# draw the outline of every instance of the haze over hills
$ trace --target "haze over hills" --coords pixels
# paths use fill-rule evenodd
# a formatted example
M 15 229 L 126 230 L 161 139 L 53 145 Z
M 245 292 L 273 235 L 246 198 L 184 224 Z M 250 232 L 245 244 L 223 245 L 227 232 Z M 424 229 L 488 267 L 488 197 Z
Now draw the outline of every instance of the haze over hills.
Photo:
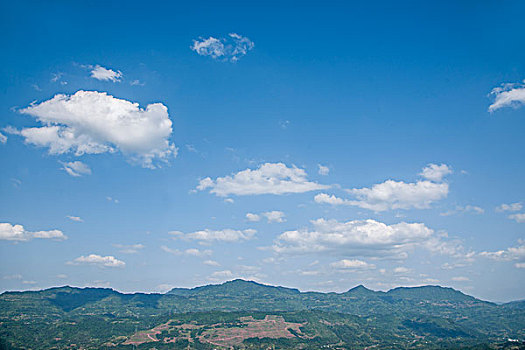
M 402 287 L 383 292 L 371 290 L 361 285 L 342 293 L 303 292 L 296 289 L 272 286 L 238 279 L 219 284 L 188 288 L 175 288 L 164 294 L 123 293 L 107 288 L 93 288 L 57 287 L 39 291 L 7 292 L 0 295 L 0 336 L 4 345 L 9 344 L 10 348 L 60 348 L 98 348 L 104 346 L 115 348 L 187 348 L 259 348 L 263 346 L 274 346 L 282 348 L 318 348 L 322 346 L 362 348 L 373 346 L 380 348 L 462 347 L 485 346 L 495 348 L 519 348 L 525 345 L 525 314 L 522 300 L 501 305 L 480 300 L 453 289 L 438 286 Z M 231 339 L 224 334 L 235 333 L 248 332 L 240 339 Z

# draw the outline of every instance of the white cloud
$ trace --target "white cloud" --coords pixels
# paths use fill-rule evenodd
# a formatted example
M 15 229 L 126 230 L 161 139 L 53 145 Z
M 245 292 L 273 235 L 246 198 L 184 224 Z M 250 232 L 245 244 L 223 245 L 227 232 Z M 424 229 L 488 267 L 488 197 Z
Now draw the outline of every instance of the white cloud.
M 68 238 L 60 230 L 40 231 L 26 231 L 22 225 L 13 225 L 9 223 L 0 223 L 0 240 L 19 241 L 28 241 L 35 238 L 41 239 L 45 239 L 64 240 Z
M 129 83 L 132 86 L 143 86 L 146 84 L 144 83 L 139 80 L 134 80 Z
M 23 276 L 20 274 L 13 274 L 11 275 L 7 275 L 3 276 L 3 279 L 8 280 L 19 280 L 23 279 Z
M 251 213 L 247 213 L 246 215 L 246 219 L 251 222 L 256 222 L 260 221 L 261 218 L 260 217 L 258 214 Z
M 521 223 L 525 222 L 525 213 L 516 213 L 508 216 L 509 219 L 512 219 L 519 223 Z
M 195 147 L 194 145 L 190 144 L 186 144 L 185 146 L 188 151 L 194 153 L 198 153 L 198 151 Z
M 334 195 L 329 195 L 325 193 L 321 193 L 314 196 L 314 201 L 317 203 L 323 204 L 340 205 L 352 205 L 352 201 L 351 201 L 337 197 Z
M 268 211 L 270 212 L 265 212 L 261 214 L 268 219 L 268 223 L 282 223 L 286 221 L 285 216 L 285 214 L 281 211 Z
M 116 204 L 120 203 L 119 202 L 119 200 L 111 197 L 109 196 L 107 196 L 106 199 L 107 201 L 112 202 Z
M 61 80 L 64 73 L 60 72 L 56 73 L 52 73 L 52 78 L 49 80 L 54 83 L 55 83 Z M 61 82 L 66 84 L 68 83 L 66 82 Z
M 182 254 L 180 250 L 176 249 L 173 249 L 168 247 L 164 245 L 161 245 L 160 248 L 165 252 L 176 255 L 180 255 Z
M 318 173 L 325 176 L 329 174 L 330 170 L 331 169 L 327 166 L 324 166 L 320 164 L 318 164 Z
M 518 264 L 525 263 L 525 241 L 519 239 L 518 243 L 521 245 L 514 247 L 510 247 L 505 250 L 501 250 L 492 252 L 480 252 L 479 255 L 493 260 L 500 261 L 509 261 L 518 260 Z
M 186 255 L 197 256 L 197 257 L 208 256 L 212 254 L 212 251 L 210 250 L 201 250 L 194 248 L 189 248 L 191 249 L 186 249 L 184 252 Z
M 286 221 L 285 216 L 285 214 L 281 211 L 267 211 L 269 212 L 264 212 L 260 214 L 251 213 L 247 213 L 246 215 L 246 219 L 251 222 L 257 222 L 261 220 L 261 216 L 266 218 L 269 224 L 270 223 L 281 223 Z
M 517 108 L 525 104 L 525 80 L 521 83 L 509 83 L 503 84 L 499 87 L 493 89 L 490 94 L 495 97 L 494 103 L 488 107 L 489 112 L 493 112 L 500 108 L 509 107 Z
M 368 257 L 380 259 L 406 259 L 414 249 L 424 249 L 433 254 L 445 255 L 464 261 L 472 261 L 474 253 L 465 251 L 459 240 L 445 240 L 446 233 L 435 234 L 433 230 L 420 223 L 409 223 L 403 222 L 396 224 L 389 225 L 371 219 L 342 222 L 335 220 L 318 219 L 313 221 L 313 229 L 303 229 L 284 232 L 274 240 L 272 248 L 274 253 L 295 255 L 306 254 L 321 254 L 348 257 Z
M 221 40 L 213 37 L 210 37 L 207 39 L 200 38 L 199 40 L 193 40 L 193 46 L 190 48 L 194 51 L 203 56 L 210 56 L 213 58 L 222 58 L 225 54 L 225 49 L 224 45 Z
M 517 268 L 521 268 L 525 269 L 525 263 L 516 263 L 514 266 Z
M 288 120 L 280 120 L 278 123 L 282 130 L 287 129 L 290 124 L 290 121 Z
M 398 209 L 424 209 L 429 208 L 432 203 L 447 197 L 449 189 L 448 183 L 428 181 L 430 180 L 423 180 L 412 183 L 406 183 L 402 181 L 388 180 L 382 183 L 376 184 L 369 188 L 357 188 L 345 190 L 356 198 L 353 200 L 345 199 L 324 193 L 316 195 L 314 199 L 317 203 L 321 203 L 335 205 L 345 205 L 354 206 L 375 211 L 382 211 Z M 443 164 L 439 166 L 432 164 L 423 169 L 421 174 L 425 177 L 441 181 L 444 176 L 450 172 L 449 167 Z
M 219 230 L 215 230 L 206 229 L 190 233 L 185 233 L 178 231 L 174 231 L 170 232 L 174 239 L 192 240 L 196 240 L 204 242 L 220 241 L 227 242 L 236 242 L 244 240 L 248 240 L 252 239 L 257 231 L 252 229 L 240 230 L 227 229 Z
M 411 272 L 411 269 L 401 266 L 393 269 L 393 272 L 396 274 L 405 274 Z
M 208 56 L 223 61 L 236 62 L 254 47 L 254 43 L 249 39 L 235 33 L 230 33 L 227 37 L 221 38 L 215 38 L 210 36 L 209 38 L 199 38 L 199 40 L 194 40 L 191 49 L 201 56 Z
M 205 190 L 210 188 L 210 193 L 214 193 L 218 196 L 237 195 L 251 195 L 270 194 L 279 195 L 289 193 L 300 193 L 317 190 L 326 189 L 330 187 L 313 182 L 308 182 L 305 170 L 298 168 L 294 166 L 289 168 L 284 163 L 267 163 L 260 165 L 256 170 L 247 169 L 231 175 L 232 176 L 219 177 L 213 181 L 210 177 L 200 180 L 197 190 Z
M 341 260 L 330 264 L 330 266 L 339 269 L 374 269 L 375 265 L 374 264 L 370 264 L 364 261 L 355 259 L 350 260 L 346 259 Z
M 359 207 L 376 211 L 382 211 L 396 209 L 408 209 L 412 208 L 419 209 L 424 209 L 429 208 L 432 203 L 447 197 L 449 189 L 448 183 L 436 183 L 428 181 L 419 181 L 415 183 L 406 183 L 401 181 L 388 180 L 382 183 L 374 185 L 370 188 L 352 189 L 348 192 L 352 194 L 359 200 L 349 202 Z
M 466 263 L 448 263 L 448 262 L 441 265 L 441 268 L 445 270 L 452 270 L 458 268 L 462 268 L 468 266 Z
M 213 279 L 220 278 L 229 278 L 233 277 L 233 273 L 229 270 L 225 270 L 221 271 L 218 271 L 214 272 L 211 274 L 211 278 L 215 278 Z
M 437 284 L 440 283 L 440 280 L 432 278 L 428 278 L 421 281 L 426 284 L 431 283 Z
M 523 207 L 521 202 L 515 202 L 517 203 L 504 204 L 506 203 L 501 204 L 501 205 L 495 208 L 496 212 L 513 212 L 520 211 Z
M 203 264 L 210 266 L 220 266 L 220 265 L 217 261 L 211 260 L 206 260 L 202 262 L 204 263 Z
M 453 282 L 454 281 L 461 282 L 466 282 L 471 280 L 467 277 L 462 276 L 458 276 L 456 277 L 452 277 Z
M 67 215 L 69 216 L 65 216 L 69 219 L 76 222 L 83 222 L 83 221 L 80 217 L 76 216 Z
M 99 65 L 96 65 L 91 71 L 91 77 L 98 80 L 106 81 L 119 82 L 123 75 L 120 71 L 114 71 L 110 69 L 106 68 L 105 68 Z
M 375 211 L 383 211 L 397 209 L 427 209 L 434 202 L 447 197 L 449 189 L 448 184 L 444 183 L 436 183 L 428 181 L 419 181 L 415 183 L 407 183 L 400 181 L 388 180 L 382 183 L 374 185 L 370 188 L 351 189 L 347 191 L 355 196 L 358 200 L 350 200 L 341 198 L 323 193 L 316 195 L 313 199 L 318 203 L 322 203 L 334 205 L 347 205 L 354 206 Z
M 449 216 L 457 214 L 466 213 L 470 213 L 479 215 L 484 213 L 484 209 L 480 207 L 471 205 L 468 205 L 464 206 L 458 206 L 453 210 L 452 210 L 445 212 L 439 214 L 442 216 Z
M 126 155 L 134 162 L 138 162 L 143 166 L 149 168 L 155 168 L 155 161 L 167 162 L 170 157 L 176 156 L 177 150 L 168 140 L 172 132 L 172 122 L 169 117 L 167 107 L 160 103 L 149 104 L 145 109 L 139 107 L 138 103 L 116 98 L 103 92 L 81 90 L 72 95 L 57 94 L 51 99 L 20 110 L 20 112 L 34 117 L 44 125 L 40 127 L 25 128 L 19 131 L 11 130 L 23 136 L 26 142 L 37 146 L 48 147 L 50 154 L 61 154 L 73 152 L 78 156 L 85 154 L 95 154 L 120 151 Z
M 70 175 L 74 177 L 79 177 L 83 175 L 90 175 L 91 171 L 90 167 L 86 164 L 80 161 L 74 161 L 72 162 L 62 163 L 63 167 L 62 169 L 64 170 Z
M 199 257 L 210 256 L 213 252 L 210 250 L 201 250 L 194 248 L 190 248 L 185 250 L 173 249 L 168 247 L 164 245 L 163 244 L 160 248 L 164 251 L 171 254 L 176 255 L 186 255 Z
M 4 134 L 0 133 L 0 143 L 4 144 L 6 143 L 8 138 Z
M 84 264 L 95 265 L 101 267 L 114 267 L 121 268 L 125 266 L 125 262 L 119 260 L 112 256 L 102 256 L 94 254 L 91 254 L 87 256 L 81 256 L 77 258 L 72 261 L 68 262 L 69 265 L 77 265 Z
M 430 163 L 432 164 L 427 164 L 427 167 L 423 168 L 422 172 L 419 175 L 428 180 L 436 182 L 441 182 L 445 176 L 446 176 L 452 173 L 452 170 L 448 165 L 444 164 L 439 165 Z
M 113 246 L 119 249 L 119 252 L 127 254 L 130 254 L 139 253 L 137 252 L 145 247 L 143 244 L 133 244 L 129 245 L 119 244 L 113 244 Z
M 385 256 L 406 257 L 406 251 L 417 245 L 421 245 L 433 238 L 433 231 L 420 223 L 403 223 L 389 225 L 373 220 L 357 220 L 345 222 L 341 222 L 334 220 L 319 219 L 312 221 L 313 230 L 304 229 L 284 232 L 274 241 L 273 252 L 284 254 L 325 253 L 347 256 Z
M 519 211 L 523 209 L 523 206 L 521 202 L 517 202 L 515 203 L 505 204 L 505 203 L 495 208 L 496 212 L 515 212 Z M 508 218 L 514 220 L 518 223 L 522 223 L 525 222 L 525 213 L 515 213 L 508 215 Z

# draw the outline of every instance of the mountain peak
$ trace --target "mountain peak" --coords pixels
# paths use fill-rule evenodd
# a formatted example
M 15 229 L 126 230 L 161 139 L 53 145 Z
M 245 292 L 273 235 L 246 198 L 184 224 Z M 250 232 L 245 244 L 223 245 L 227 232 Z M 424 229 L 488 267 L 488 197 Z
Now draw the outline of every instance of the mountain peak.
M 377 293 L 377 292 L 370 289 L 361 284 L 359 285 L 354 287 L 348 290 L 345 294 L 364 295 L 368 295 Z

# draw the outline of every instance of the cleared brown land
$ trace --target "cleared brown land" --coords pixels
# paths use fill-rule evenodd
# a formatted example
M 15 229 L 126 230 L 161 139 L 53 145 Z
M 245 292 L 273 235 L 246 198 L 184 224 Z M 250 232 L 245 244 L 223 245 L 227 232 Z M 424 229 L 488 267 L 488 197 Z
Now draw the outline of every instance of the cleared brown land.
M 267 315 L 261 320 L 257 320 L 252 317 L 243 317 L 239 319 L 240 323 L 239 326 L 226 326 L 221 323 L 206 326 L 194 324 L 175 324 L 170 321 L 146 331 L 137 332 L 127 339 L 123 344 L 133 344 L 138 345 L 144 343 L 161 341 L 165 343 L 171 343 L 183 339 L 193 342 L 191 335 L 191 330 L 197 330 L 199 334 L 195 337 L 202 343 L 208 343 L 222 347 L 228 347 L 242 344 L 245 339 L 254 338 L 293 338 L 297 336 L 289 331 L 291 328 L 299 337 L 309 338 L 302 334 L 300 327 L 305 324 L 286 322 L 281 316 Z M 168 332 L 168 336 L 161 339 L 158 336 L 164 331 Z
M 205 331 L 199 338 L 202 343 L 207 342 L 216 345 L 225 347 L 233 345 L 240 345 L 245 339 L 254 338 L 293 338 L 296 336 L 287 329 L 293 329 L 297 334 L 301 334 L 300 327 L 304 324 L 298 323 L 293 323 L 287 322 L 280 316 L 267 315 L 264 320 L 256 320 L 250 317 L 240 319 L 245 323 L 245 327 L 216 328 Z

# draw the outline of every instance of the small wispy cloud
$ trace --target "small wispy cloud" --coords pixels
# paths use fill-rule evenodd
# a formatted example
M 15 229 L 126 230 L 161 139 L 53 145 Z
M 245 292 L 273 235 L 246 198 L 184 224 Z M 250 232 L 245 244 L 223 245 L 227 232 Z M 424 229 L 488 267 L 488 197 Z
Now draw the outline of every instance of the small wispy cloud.
M 262 217 L 266 218 L 268 223 L 282 223 L 286 221 L 285 216 L 286 216 L 284 212 L 273 210 L 275 211 L 270 211 L 261 213 L 259 214 L 251 213 L 247 213 L 245 216 L 248 221 L 252 222 L 256 222 L 260 221 Z
M 194 240 L 204 242 L 222 241 L 223 242 L 235 242 L 244 241 L 248 240 L 253 239 L 257 231 L 253 229 L 237 230 L 231 229 L 213 230 L 207 229 L 202 230 L 189 233 L 185 233 L 178 231 L 173 231 L 168 233 L 172 235 L 173 239 Z
M 79 218 L 81 217 L 75 216 L 67 215 L 69 216 L 65 216 L 72 221 L 79 222 L 83 222 L 83 219 Z
M 523 106 L 525 103 L 525 79 L 522 83 L 505 83 L 500 86 L 493 89 L 489 95 L 494 96 L 494 101 L 488 108 L 489 112 L 493 112 L 499 109 L 507 107 L 517 108 Z
M 501 204 L 501 205 L 496 207 L 495 210 L 497 212 L 513 212 L 520 211 L 523 207 L 522 203 L 520 202 L 515 202 L 517 203 L 504 204 L 506 203 Z
M 290 124 L 290 121 L 288 120 L 280 120 L 278 123 L 281 129 L 287 129 Z
M 143 244 L 132 244 L 128 245 L 122 244 L 113 244 L 114 247 L 119 249 L 119 252 L 127 254 L 132 254 L 139 253 L 137 252 L 145 247 Z
M 221 38 L 210 37 L 206 38 L 200 38 L 197 40 L 193 40 L 193 44 L 190 48 L 199 55 L 204 56 L 209 56 L 217 60 L 235 62 L 248 53 L 254 47 L 254 43 L 248 38 L 235 33 L 230 33 L 228 36 Z
M 374 264 L 370 264 L 364 261 L 356 259 L 348 260 L 350 259 L 343 259 L 341 260 L 330 264 L 330 266 L 337 269 L 346 270 L 372 269 L 376 268 Z
M 210 266 L 220 266 L 220 263 L 216 262 L 218 261 L 210 260 L 206 260 L 202 262 L 204 263 L 203 264 Z
M 146 84 L 142 82 L 141 81 L 136 79 L 137 80 L 132 80 L 129 84 L 132 86 L 143 86 Z
M 112 202 L 116 204 L 120 203 L 119 202 L 119 200 L 109 196 L 107 196 L 106 199 L 107 201 Z
M 91 68 L 91 77 L 98 80 L 105 81 L 119 82 L 123 76 L 122 72 L 117 70 L 117 71 L 97 65 Z
M 328 166 L 324 166 L 320 164 L 318 164 L 318 172 L 319 174 L 324 176 L 329 175 L 330 169 Z
M 508 218 L 514 220 L 518 223 L 524 223 L 525 221 L 525 213 L 516 213 L 508 216 Z
M 64 75 L 64 73 L 60 72 L 56 73 L 53 73 L 51 78 L 50 81 L 50 82 L 55 83 L 59 83 L 62 85 L 67 85 L 67 81 L 62 80 L 62 78 Z
M 79 177 L 85 175 L 90 175 L 92 172 L 89 166 L 86 164 L 80 161 L 75 161 L 71 162 L 60 162 L 63 166 L 62 170 L 66 171 L 68 174 L 74 177 Z
M 212 255 L 212 251 L 208 249 L 204 250 L 200 250 L 196 248 L 191 248 L 184 250 L 174 249 L 170 248 L 165 245 L 163 245 L 159 248 L 165 252 L 175 255 L 185 255 L 199 257 L 204 257 Z
M 84 265 L 82 264 L 90 265 L 94 265 L 100 267 L 122 268 L 125 267 L 125 262 L 117 259 L 113 256 L 102 256 L 95 254 L 91 254 L 86 256 L 81 256 L 67 263 L 69 265 Z
M 472 205 L 467 205 L 465 206 L 456 206 L 455 210 L 450 210 L 446 212 L 440 213 L 441 216 L 449 216 L 453 215 L 466 213 L 477 214 L 483 214 L 485 211 L 481 207 Z

